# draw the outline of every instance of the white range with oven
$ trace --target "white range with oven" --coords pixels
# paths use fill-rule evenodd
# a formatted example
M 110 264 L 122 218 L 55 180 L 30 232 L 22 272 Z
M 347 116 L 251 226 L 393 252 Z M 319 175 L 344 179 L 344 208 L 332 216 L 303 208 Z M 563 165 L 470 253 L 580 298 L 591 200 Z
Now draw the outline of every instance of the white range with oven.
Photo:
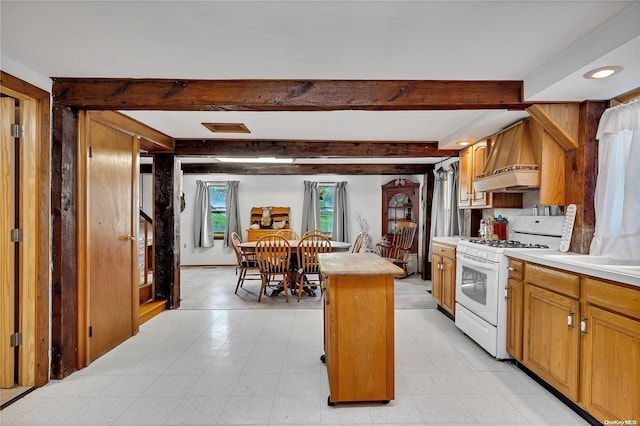
M 503 241 L 474 239 L 460 240 L 457 245 L 456 284 L 456 306 L 455 325 L 497 359 L 511 358 L 506 349 L 506 295 L 508 259 L 503 249 L 536 248 L 559 250 L 565 216 L 515 216 L 510 223 L 509 240 Z

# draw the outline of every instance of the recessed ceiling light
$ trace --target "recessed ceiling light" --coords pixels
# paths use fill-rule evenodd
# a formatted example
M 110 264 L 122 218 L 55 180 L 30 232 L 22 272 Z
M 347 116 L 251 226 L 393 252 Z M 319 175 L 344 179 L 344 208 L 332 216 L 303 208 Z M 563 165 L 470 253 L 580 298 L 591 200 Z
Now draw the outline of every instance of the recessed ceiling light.
M 602 67 L 589 71 L 582 76 L 587 79 L 600 79 L 608 77 L 620 72 L 624 69 L 622 66 L 605 66 L 607 67 Z
M 214 133 L 250 133 L 249 129 L 247 128 L 245 124 L 241 123 L 203 123 L 201 124 Z
M 287 158 L 265 157 L 216 157 L 217 160 L 221 162 L 238 163 L 292 163 L 294 158 Z
M 461 141 L 457 143 L 458 145 L 462 146 L 466 146 L 470 145 L 470 142 L 466 141 Z

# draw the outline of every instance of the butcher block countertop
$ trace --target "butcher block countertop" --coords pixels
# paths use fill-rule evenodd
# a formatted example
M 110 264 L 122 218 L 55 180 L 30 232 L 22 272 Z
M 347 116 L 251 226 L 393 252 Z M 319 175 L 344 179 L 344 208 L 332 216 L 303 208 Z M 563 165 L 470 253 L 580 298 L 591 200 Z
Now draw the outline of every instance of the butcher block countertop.
M 338 253 L 327 253 L 319 254 L 318 257 L 321 272 L 326 275 L 400 275 L 404 274 L 403 269 L 373 253 Z

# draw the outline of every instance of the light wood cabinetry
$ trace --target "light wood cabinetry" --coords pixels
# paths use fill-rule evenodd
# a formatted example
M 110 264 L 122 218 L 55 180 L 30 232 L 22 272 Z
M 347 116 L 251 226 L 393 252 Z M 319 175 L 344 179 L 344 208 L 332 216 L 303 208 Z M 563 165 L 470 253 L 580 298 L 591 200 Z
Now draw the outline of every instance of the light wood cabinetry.
M 585 305 L 581 322 L 582 334 L 581 406 L 600 421 L 611 420 L 640 420 L 640 382 L 638 378 L 640 373 L 640 290 L 630 288 L 591 278 L 584 278 L 583 283 Z
M 523 278 L 524 262 L 510 258 L 508 269 L 507 292 L 507 326 L 506 347 L 507 351 L 512 357 L 518 361 L 522 361 L 523 327 L 523 300 L 524 287 Z
M 261 220 L 263 212 L 263 207 L 252 207 L 250 215 L 250 219 L 251 225 L 257 225 L 262 227 L 258 229 L 247 229 L 247 242 L 256 241 L 266 235 L 269 235 L 274 233 L 281 229 L 290 229 L 290 207 L 271 207 L 271 223 L 285 222 L 283 228 L 275 229 L 272 224 L 270 227 L 263 227 L 261 224 Z
M 319 255 L 320 268 L 323 276 L 324 349 L 330 390 L 329 405 L 339 402 L 358 401 L 388 401 L 394 399 L 394 276 L 402 274 L 402 269 L 372 253 L 331 253 Z
M 482 174 L 487 158 L 489 148 L 488 141 L 484 140 L 476 143 L 460 151 L 459 157 L 460 161 L 459 178 L 459 196 L 458 203 L 460 208 L 522 208 L 522 194 L 512 193 L 492 193 L 480 191 L 475 191 L 473 187 L 473 181 L 474 177 Z
M 455 315 L 455 281 L 456 261 L 455 257 L 456 247 L 440 243 L 433 243 L 432 248 L 432 296 L 438 305 L 452 315 Z
M 640 420 L 640 292 L 640 288 L 564 271 L 515 259 L 510 259 L 508 304 L 507 349 L 518 360 L 518 334 L 522 336 L 522 364 L 563 394 L 600 422 L 616 420 Z M 524 265 L 522 305 L 516 301 L 519 284 L 518 271 L 519 264 Z M 517 326 L 521 312 L 522 318 L 521 326 Z

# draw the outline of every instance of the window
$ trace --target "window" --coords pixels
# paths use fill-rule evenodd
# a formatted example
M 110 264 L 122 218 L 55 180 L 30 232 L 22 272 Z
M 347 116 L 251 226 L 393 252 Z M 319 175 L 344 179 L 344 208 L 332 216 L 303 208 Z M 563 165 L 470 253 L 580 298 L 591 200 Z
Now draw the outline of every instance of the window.
M 209 191 L 209 200 L 211 215 L 213 235 L 214 235 L 214 239 L 223 239 L 224 237 L 226 222 L 226 184 L 214 183 L 209 183 L 207 184 Z
M 320 209 L 320 230 L 330 236 L 332 231 L 334 207 L 335 184 L 324 184 L 320 183 L 318 186 L 319 201 Z

